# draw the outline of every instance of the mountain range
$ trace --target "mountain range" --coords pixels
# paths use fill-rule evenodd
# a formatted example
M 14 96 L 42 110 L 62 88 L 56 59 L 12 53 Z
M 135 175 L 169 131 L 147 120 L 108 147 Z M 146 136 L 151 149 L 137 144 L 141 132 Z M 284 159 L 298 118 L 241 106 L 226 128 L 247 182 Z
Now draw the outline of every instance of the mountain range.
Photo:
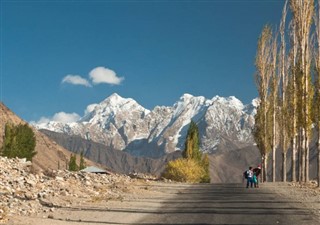
M 202 151 L 210 153 L 223 151 L 237 149 L 253 145 L 253 139 L 251 133 L 252 128 L 254 124 L 254 117 L 258 103 L 258 99 L 254 99 L 250 104 L 245 105 L 239 100 L 233 96 L 227 98 L 216 96 L 211 99 L 207 99 L 201 96 L 193 96 L 189 94 L 185 94 L 172 106 L 157 106 L 152 110 L 146 109 L 131 98 L 124 98 L 115 93 L 99 103 L 89 105 L 85 111 L 85 115 L 76 122 L 68 123 L 53 121 L 42 123 L 33 124 L 38 130 L 47 130 L 71 136 L 78 136 L 86 140 L 102 144 L 109 149 L 117 150 L 121 150 L 135 156 L 139 156 L 157 158 L 184 148 L 184 142 L 189 124 L 192 120 L 198 124 Z

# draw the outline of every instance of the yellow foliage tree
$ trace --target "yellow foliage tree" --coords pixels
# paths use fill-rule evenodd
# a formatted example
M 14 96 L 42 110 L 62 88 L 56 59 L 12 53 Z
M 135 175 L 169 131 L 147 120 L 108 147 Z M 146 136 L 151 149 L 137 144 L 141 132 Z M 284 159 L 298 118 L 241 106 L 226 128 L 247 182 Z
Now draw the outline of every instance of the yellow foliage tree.
M 202 178 L 205 173 L 204 169 L 199 163 L 194 160 L 190 159 L 185 159 L 181 158 L 183 159 L 178 159 L 174 161 L 169 162 L 163 175 L 165 178 L 181 182 L 198 183 L 202 182 Z

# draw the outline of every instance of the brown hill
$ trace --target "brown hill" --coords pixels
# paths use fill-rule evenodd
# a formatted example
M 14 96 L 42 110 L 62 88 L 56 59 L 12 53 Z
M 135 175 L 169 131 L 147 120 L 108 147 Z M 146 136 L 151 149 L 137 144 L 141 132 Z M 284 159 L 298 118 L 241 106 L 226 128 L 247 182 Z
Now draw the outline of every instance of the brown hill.
M 119 150 L 114 149 L 99 143 L 83 139 L 79 136 L 69 136 L 65 134 L 58 133 L 46 130 L 39 130 L 60 145 L 72 152 L 79 154 L 80 152 L 84 152 L 84 156 L 89 159 L 100 164 L 104 165 L 114 172 L 123 174 L 138 173 L 143 173 L 150 174 L 158 176 L 162 173 L 165 168 L 165 166 L 168 162 L 177 158 L 181 157 L 181 152 L 179 151 L 167 154 L 159 158 L 155 159 L 144 157 L 136 157 L 126 152 Z
M 32 128 L 35 134 L 36 138 L 36 147 L 35 149 L 37 152 L 36 156 L 33 159 L 33 164 L 36 170 L 53 170 L 58 169 L 58 165 L 61 169 L 65 169 L 70 157 L 70 152 L 56 143 L 50 139 L 45 135 L 33 128 Z M 8 122 L 12 123 L 16 125 L 21 124 L 27 123 L 21 119 L 2 103 L 0 101 L 0 147 L 2 146 L 3 142 L 4 131 L 5 125 Z M 86 160 L 87 165 L 93 165 L 93 162 Z
M 243 172 L 250 166 L 257 166 L 259 162 L 260 156 L 259 151 L 256 146 L 248 146 L 244 148 L 227 151 L 223 151 L 216 154 L 209 155 L 210 163 L 210 175 L 212 183 L 238 183 L 243 182 Z
M 163 171 L 168 161 L 181 157 L 181 152 L 179 151 L 174 152 L 157 159 L 152 159 L 144 157 L 135 157 L 126 152 L 116 150 L 102 144 L 87 140 L 84 139 L 78 136 L 71 136 L 46 130 L 39 130 L 60 145 L 72 152 L 78 153 L 82 150 L 86 157 L 93 161 L 97 162 L 106 166 L 115 172 L 119 173 L 128 174 L 133 172 L 153 174 L 159 176 Z M 258 149 L 254 146 L 248 146 L 244 148 L 240 148 L 236 146 L 228 146 L 232 149 L 221 149 L 215 154 L 209 155 L 210 163 L 210 175 L 212 183 L 238 183 L 242 181 L 242 174 L 244 170 L 246 170 L 249 165 L 258 165 L 260 154 Z

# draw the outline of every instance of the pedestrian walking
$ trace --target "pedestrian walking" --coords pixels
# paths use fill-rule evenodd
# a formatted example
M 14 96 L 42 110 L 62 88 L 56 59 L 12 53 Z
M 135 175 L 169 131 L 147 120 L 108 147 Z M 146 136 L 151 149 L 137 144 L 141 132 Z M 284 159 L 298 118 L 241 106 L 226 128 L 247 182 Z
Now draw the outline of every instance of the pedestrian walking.
M 256 178 L 254 181 L 254 186 L 257 188 L 259 188 L 259 176 L 261 173 L 261 166 L 260 164 L 255 168 L 253 170 L 254 175 Z
M 246 188 L 249 188 L 249 185 L 252 189 L 253 187 L 253 172 L 252 168 L 254 168 L 250 166 L 249 169 L 244 172 L 244 176 L 246 180 L 247 178 L 247 183 Z

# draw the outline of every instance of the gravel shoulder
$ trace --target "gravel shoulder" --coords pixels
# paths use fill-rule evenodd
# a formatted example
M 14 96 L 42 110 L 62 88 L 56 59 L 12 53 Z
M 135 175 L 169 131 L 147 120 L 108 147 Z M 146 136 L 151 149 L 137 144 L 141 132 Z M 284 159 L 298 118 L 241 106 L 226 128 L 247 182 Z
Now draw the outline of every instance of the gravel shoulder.
M 304 183 L 300 184 L 297 182 L 289 182 L 285 183 L 281 182 L 271 183 L 264 183 L 262 187 L 270 189 L 270 191 L 274 192 L 286 198 L 297 201 L 304 205 L 307 208 L 311 210 L 318 217 L 320 222 L 320 188 L 317 187 L 317 183 L 314 181 L 312 181 L 305 184 Z

